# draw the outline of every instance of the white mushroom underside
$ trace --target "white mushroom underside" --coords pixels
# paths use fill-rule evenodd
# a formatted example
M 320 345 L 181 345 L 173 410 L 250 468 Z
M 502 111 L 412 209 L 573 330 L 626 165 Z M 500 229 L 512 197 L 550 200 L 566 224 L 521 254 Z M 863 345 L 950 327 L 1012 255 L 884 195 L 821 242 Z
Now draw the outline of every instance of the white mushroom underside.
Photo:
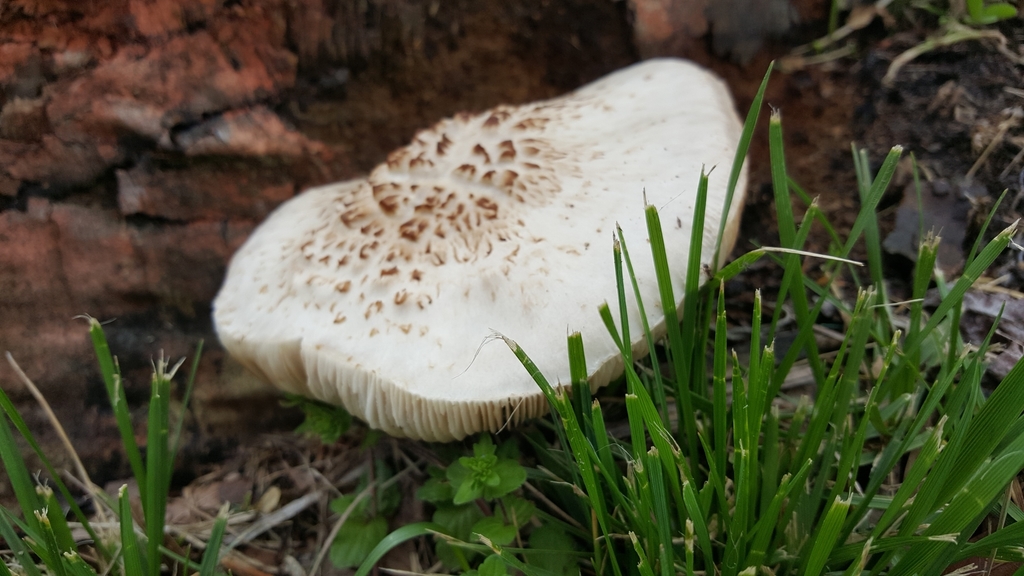
M 583 334 L 592 386 L 602 386 L 621 372 L 621 361 L 599 317 L 598 305 L 617 300 L 611 250 L 616 222 L 624 229 L 651 325 L 664 327 L 643 212 L 643 198 L 659 208 L 677 295 L 682 293 L 690 236 L 690 222 L 701 167 L 719 166 L 711 177 L 702 260 L 710 261 L 721 215 L 729 168 L 741 128 L 726 87 L 708 72 L 682 60 L 650 60 L 618 72 L 560 98 L 519 107 L 502 107 L 477 115 L 459 115 L 418 134 L 412 144 L 393 153 L 368 178 L 311 189 L 278 208 L 233 258 L 225 284 L 214 305 L 217 330 L 226 348 L 247 367 L 283 389 L 342 405 L 373 427 L 401 436 L 444 442 L 539 415 L 547 409 L 539 389 L 503 342 L 487 339 L 495 330 L 519 342 L 551 382 L 569 382 L 565 334 L 578 330 Z M 635 345 L 642 347 L 640 318 L 634 310 L 630 323 Z M 740 211 L 742 183 L 731 211 L 734 220 Z M 735 239 L 735 222 L 727 233 L 725 255 Z

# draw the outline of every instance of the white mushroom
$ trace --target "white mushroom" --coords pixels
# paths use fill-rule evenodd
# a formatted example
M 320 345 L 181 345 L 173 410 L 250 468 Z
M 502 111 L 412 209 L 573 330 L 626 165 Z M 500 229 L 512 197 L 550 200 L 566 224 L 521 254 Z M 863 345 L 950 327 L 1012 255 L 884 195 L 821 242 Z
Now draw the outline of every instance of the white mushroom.
M 412 143 L 392 154 L 366 178 L 309 190 L 283 205 L 264 222 L 234 257 L 213 308 L 218 334 L 229 352 L 252 371 L 285 390 L 341 405 L 370 425 L 394 435 L 444 442 L 540 415 L 548 408 L 539 389 L 504 344 L 482 345 L 493 329 L 516 339 L 552 382 L 569 380 L 565 335 L 568 328 L 583 333 L 592 387 L 602 386 L 622 372 L 622 362 L 597 313 L 600 303 L 617 301 L 610 246 L 617 221 L 633 244 L 631 253 L 651 324 L 664 329 L 643 215 L 643 198 L 660 209 L 677 294 L 682 294 L 695 192 L 702 166 L 719 166 L 710 184 L 703 253 L 709 262 L 722 215 L 727 175 L 742 128 L 725 85 L 705 69 L 681 60 L 659 58 L 621 70 L 565 96 L 522 106 L 501 106 L 481 114 L 460 114 L 416 135 Z M 743 192 L 742 183 L 730 212 L 723 257 L 734 242 Z M 635 311 L 630 330 L 641 348 L 640 318 Z

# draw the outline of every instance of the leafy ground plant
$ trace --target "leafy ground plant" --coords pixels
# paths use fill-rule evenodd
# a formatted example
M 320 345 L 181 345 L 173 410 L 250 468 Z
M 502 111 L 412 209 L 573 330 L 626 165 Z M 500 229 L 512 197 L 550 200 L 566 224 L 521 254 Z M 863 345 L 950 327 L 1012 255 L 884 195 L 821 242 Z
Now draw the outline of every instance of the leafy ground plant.
M 1007 39 L 1001 32 L 993 28 L 993 24 L 1017 18 L 1018 9 L 1012 3 L 981 0 L 940 1 L 928 0 L 876 0 L 872 2 L 855 2 L 832 0 L 830 9 L 828 35 L 796 49 L 786 67 L 825 62 L 851 55 L 859 51 L 854 42 L 848 42 L 838 47 L 833 47 L 879 18 L 890 28 L 897 22 L 928 30 L 926 38 L 893 59 L 882 83 L 892 85 L 901 69 L 911 61 L 931 51 L 968 41 L 986 41 L 995 45 L 1001 54 L 1018 64 L 1022 63 L 1020 56 L 1007 47 Z M 844 25 L 839 26 L 840 13 L 848 10 Z
M 162 358 L 155 362 L 151 386 L 145 454 L 136 442 L 119 369 L 99 322 L 89 317 L 89 331 L 126 454 L 137 483 L 142 510 L 142 525 L 135 524 L 127 485 L 121 488 L 115 500 L 90 483 L 80 465 L 81 483 L 89 488 L 100 522 L 91 522 L 36 441 L 6 393 L 0 390 L 0 404 L 5 414 L 0 419 L 0 458 L 13 486 L 21 514 L 0 507 L 0 534 L 11 552 L 0 563 L 0 575 L 9 574 L 79 576 L 102 574 L 147 575 L 157 576 L 165 569 L 180 567 L 204 576 L 217 575 L 220 546 L 226 527 L 226 517 L 222 515 L 214 522 L 206 550 L 198 564 L 164 548 L 164 521 L 172 468 L 180 437 L 181 419 L 171 429 L 170 408 L 171 381 L 183 361 L 172 366 Z M 14 429 L 20 434 L 42 463 L 49 480 L 44 482 L 30 472 L 15 437 Z M 200 343 L 185 390 L 185 404 L 191 390 L 201 348 Z M 35 391 L 34 387 L 8 355 L 8 359 L 25 384 Z M 62 502 L 70 507 L 74 519 L 66 519 Z M 66 437 L 54 419 L 61 437 Z
M 1014 562 L 1024 560 L 1022 511 L 1002 496 L 1024 465 L 1024 363 L 1018 365 L 988 397 L 981 387 L 987 341 L 966 349 L 949 325 L 966 291 L 1010 243 L 1017 225 L 1005 229 L 970 259 L 962 276 L 951 286 L 936 278 L 942 301 L 927 319 L 922 309 L 922 298 L 933 277 L 937 240 L 921 243 L 908 318 L 897 319 L 886 296 L 874 210 L 893 173 L 901 151 L 894 147 L 875 177 L 861 177 L 862 209 L 847 241 L 837 242 L 822 276 L 823 285 L 806 277 L 799 252 L 810 225 L 824 217 L 811 202 L 799 227 L 794 219 L 783 153 L 781 116 L 774 112 L 768 126 L 781 246 L 790 251 L 778 259 L 785 271 L 777 311 L 786 297 L 792 305 L 800 331 L 796 345 L 778 356 L 773 344 L 777 314 L 767 328 L 763 346 L 760 295 L 755 300 L 749 364 L 743 365 L 727 350 L 723 283 L 738 269 L 734 265 L 719 272 L 693 296 L 702 315 L 680 325 L 670 321 L 666 346 L 671 368 L 663 379 L 626 367 L 629 438 L 619 439 L 594 433 L 604 427 L 599 403 L 589 411 L 576 410 L 570 397 L 553 389 L 514 342 L 506 340 L 547 395 L 569 442 L 564 448 L 584 482 L 579 487 L 597 520 L 592 537 L 609 544 L 591 559 L 596 573 L 638 572 L 645 576 L 714 571 L 723 574 L 940 574 L 955 562 L 983 557 Z M 851 307 L 828 290 L 859 237 L 864 236 L 869 274 Z M 842 346 L 827 358 L 811 337 L 820 309 L 828 301 L 847 317 Z M 780 396 L 780 387 L 801 348 L 818 384 L 814 403 Z M 942 360 L 934 371 L 921 370 L 925 346 L 946 322 Z M 646 208 L 656 264 L 667 278 L 657 210 Z M 983 519 L 998 512 L 1010 522 L 977 540 L 973 539 Z M 625 239 L 620 235 L 614 256 L 632 270 Z M 653 400 L 661 396 L 673 399 L 678 419 L 664 418 L 667 411 Z M 603 309 L 614 341 L 622 343 L 607 307 Z M 709 376 L 701 371 L 707 349 L 714 355 Z M 767 253 L 759 249 L 739 259 L 740 264 Z M 686 351 L 676 343 L 687 340 L 700 344 Z M 620 307 L 627 294 L 620 282 Z M 584 347 L 570 344 L 570 354 Z
M 522 458 L 515 437 L 496 445 L 488 435 L 482 435 L 473 446 L 472 455 L 456 457 L 445 467 L 428 467 L 429 478 L 417 491 L 417 498 L 433 507 L 432 520 L 403 526 L 386 536 L 380 534 L 379 543 L 371 550 L 365 548 L 362 538 L 336 539 L 334 545 L 353 553 L 342 566 L 348 566 L 357 555 L 363 561 L 357 575 L 365 575 L 385 553 L 402 541 L 427 534 L 436 535 L 435 555 L 443 568 L 467 574 L 493 576 L 509 573 L 506 562 L 491 546 L 501 546 L 518 552 L 532 568 L 546 574 L 560 576 L 574 574 L 585 554 L 579 551 L 576 543 L 588 537 L 585 530 L 539 509 L 535 503 L 524 497 L 525 489 L 540 494 L 530 483 L 543 474 L 537 469 L 527 469 L 521 463 Z M 363 521 L 384 523 L 381 517 L 370 516 Z
M 756 574 L 939 575 L 956 563 L 1024 562 L 1024 513 L 1007 492 L 1024 465 L 1024 363 L 1018 364 L 993 391 L 983 387 L 985 353 L 995 328 L 984 341 L 966 347 L 958 336 L 962 297 L 1013 240 L 1015 223 L 986 243 L 973 246 L 960 279 L 948 283 L 934 271 L 938 239 L 923 234 L 908 303 L 888 300 L 875 210 L 903 152 L 894 147 L 873 176 L 862 151 L 854 152 L 862 207 L 847 239 L 840 238 L 825 216 L 787 174 L 782 145 L 782 116 L 773 112 L 769 125 L 772 175 L 781 246 L 757 248 L 700 283 L 696 266 L 689 271 L 682 322 L 678 324 L 657 209 L 646 207 L 648 231 L 660 283 L 667 328 L 658 369 L 626 362 L 624 403 L 629 427 L 622 433 L 604 416 L 611 400 L 589 399 L 581 335 L 570 335 L 568 348 L 574 386 L 555 389 L 511 337 L 504 339 L 550 400 L 557 436 L 556 446 L 538 445 L 538 458 L 544 461 L 539 503 L 556 513 L 585 556 L 574 570 L 603 575 Z M 756 260 L 771 256 L 785 272 L 776 302 L 754 300 L 748 362 L 728 348 L 724 282 Z M 616 321 L 612 311 L 646 304 L 627 301 L 625 283 L 636 283 L 627 243 L 620 231 L 613 250 L 619 301 L 599 310 L 612 337 L 629 359 L 630 341 L 621 335 L 626 313 Z M 496 570 L 497 560 L 530 576 L 551 573 L 530 558 L 530 550 L 483 536 L 475 536 L 493 553 L 477 571 Z M 845 323 L 839 349 L 819 350 L 813 333 L 824 305 L 838 309 Z M 401 528 L 384 539 L 358 571 L 362 576 L 387 548 L 403 539 L 431 532 L 448 542 L 449 529 L 436 523 Z M 789 397 L 784 384 L 798 361 L 813 375 L 816 399 Z M 775 340 L 783 303 L 791 307 L 799 329 L 794 343 L 787 349 L 776 349 Z M 812 226 L 822 226 L 834 241 L 830 254 L 809 256 L 801 250 Z M 729 188 L 733 187 L 759 112 L 763 86 L 748 117 Z M 926 312 L 922 300 L 931 287 L 941 296 L 939 306 Z M 843 299 L 837 280 L 858 286 L 854 302 Z M 866 271 L 848 258 L 856 245 L 867 257 Z M 700 237 L 691 244 L 690 262 L 700 262 Z M 794 195 L 804 203 L 801 221 L 794 216 Z M 703 216 L 697 211 L 692 230 L 703 231 Z M 978 530 L 985 520 L 996 518 L 995 527 Z M 698 194 L 706 194 L 706 177 L 701 177 Z

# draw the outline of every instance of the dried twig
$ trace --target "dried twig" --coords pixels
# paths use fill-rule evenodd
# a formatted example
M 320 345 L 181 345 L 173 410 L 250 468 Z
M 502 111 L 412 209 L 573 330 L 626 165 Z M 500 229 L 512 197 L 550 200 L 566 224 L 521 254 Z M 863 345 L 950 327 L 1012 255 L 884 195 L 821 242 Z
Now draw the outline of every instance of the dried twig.
M 261 517 L 249 527 L 233 538 L 224 538 L 228 549 L 233 549 L 239 545 L 250 541 L 257 536 L 278 525 L 292 518 L 304 509 L 317 502 L 323 497 L 323 491 L 316 491 L 305 495 L 290 502 L 272 513 Z
M 378 482 L 372 482 L 358 494 L 352 502 L 332 528 L 308 573 L 311 576 L 317 574 L 329 550 L 332 543 L 340 530 L 362 500 L 369 496 L 376 489 L 382 490 L 394 483 L 417 467 L 411 465 L 378 486 Z
M 80 477 L 82 483 L 89 493 L 94 502 L 97 515 L 101 522 L 107 522 L 104 504 L 96 494 L 102 493 L 101 489 L 92 482 L 85 468 L 67 434 L 48 402 L 36 386 L 20 367 L 9 351 L 5 353 L 8 362 L 21 382 L 29 391 L 41 408 L 64 446 L 74 465 Z

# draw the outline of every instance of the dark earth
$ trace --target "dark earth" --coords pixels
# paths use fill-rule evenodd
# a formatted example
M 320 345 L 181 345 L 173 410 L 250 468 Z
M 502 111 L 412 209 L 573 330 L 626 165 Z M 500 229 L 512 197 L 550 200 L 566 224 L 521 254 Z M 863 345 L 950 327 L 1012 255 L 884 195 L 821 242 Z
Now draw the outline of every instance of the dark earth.
M 890 83 L 882 82 L 893 59 L 937 30 L 939 22 L 928 14 L 878 15 L 836 45 L 844 55 L 814 63 L 797 48 L 826 35 L 830 2 L 823 0 L 734 0 L 712 4 L 696 0 L 454 0 L 113 0 L 109 1 L 11 0 L 0 9 L 0 350 L 9 351 L 49 399 L 96 484 L 128 477 L 108 403 L 81 319 L 83 313 L 104 321 L 133 405 L 141 409 L 148 394 L 150 359 L 162 349 L 170 359 L 189 355 L 200 338 L 206 341 L 175 485 L 181 486 L 203 475 L 222 490 L 225 478 L 286 475 L 311 457 L 321 463 L 324 478 L 337 479 L 362 458 L 343 444 L 328 448 L 289 437 L 300 416 L 223 354 L 211 327 L 210 306 L 230 255 L 273 207 L 307 187 L 364 174 L 420 129 L 454 113 L 553 97 L 643 58 L 664 55 L 692 58 L 726 78 L 739 110 L 745 113 L 771 60 L 778 62 L 764 101 L 782 115 L 789 175 L 813 197 L 840 231 L 852 225 L 859 203 L 850 144 L 865 148 L 873 171 L 893 144 L 905 146 L 905 158 L 879 210 L 886 243 L 893 294 L 903 290 L 917 242 L 912 153 L 920 172 L 925 220 L 947 240 L 940 264 L 948 278 L 956 275 L 985 215 L 1003 190 L 1009 190 L 988 235 L 1019 218 L 1019 197 L 1024 191 L 1024 90 L 1020 51 L 1024 30 L 1019 18 L 986 28 L 1003 38 L 960 42 L 926 54 L 904 66 Z M 752 145 L 747 203 L 735 256 L 758 245 L 777 244 L 766 132 L 767 107 Z M 0 381 L 51 454 L 61 454 L 47 420 L 3 361 Z M 771 294 L 782 271 L 764 260 L 726 286 L 732 302 L 747 310 L 754 287 Z M 998 271 L 1004 289 L 1021 291 L 1022 268 L 1008 259 Z M 816 228 L 808 249 L 826 252 L 829 236 Z M 310 489 L 292 477 L 286 499 Z M 244 485 L 258 497 L 273 482 Z M 5 484 L 0 486 L 0 502 L 11 499 Z M 401 451 L 424 450 L 403 442 Z

